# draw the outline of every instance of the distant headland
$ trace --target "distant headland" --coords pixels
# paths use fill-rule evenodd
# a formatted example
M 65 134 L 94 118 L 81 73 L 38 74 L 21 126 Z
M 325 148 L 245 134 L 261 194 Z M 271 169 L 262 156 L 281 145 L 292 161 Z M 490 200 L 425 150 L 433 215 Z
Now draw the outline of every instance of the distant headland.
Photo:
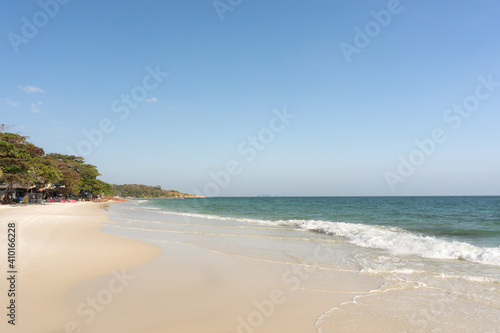
M 112 190 L 115 196 L 119 196 L 125 198 L 205 198 L 207 197 L 183 193 L 176 190 L 165 190 L 160 187 L 162 186 L 150 186 L 139 184 L 132 184 L 116 185 L 112 184 Z

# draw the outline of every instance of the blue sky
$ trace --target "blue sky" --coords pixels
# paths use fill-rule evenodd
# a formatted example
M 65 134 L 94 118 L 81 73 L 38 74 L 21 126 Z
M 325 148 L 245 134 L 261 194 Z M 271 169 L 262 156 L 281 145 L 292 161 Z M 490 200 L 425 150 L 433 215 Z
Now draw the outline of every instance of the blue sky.
M 98 166 L 104 180 L 111 183 L 142 183 L 185 192 L 224 196 L 267 195 L 500 195 L 500 61 L 500 3 L 490 0 L 473 3 L 449 1 L 265 1 L 261 0 L 125 1 L 6 1 L 0 14 L 0 123 L 7 123 L 48 152 L 81 153 L 88 162 Z

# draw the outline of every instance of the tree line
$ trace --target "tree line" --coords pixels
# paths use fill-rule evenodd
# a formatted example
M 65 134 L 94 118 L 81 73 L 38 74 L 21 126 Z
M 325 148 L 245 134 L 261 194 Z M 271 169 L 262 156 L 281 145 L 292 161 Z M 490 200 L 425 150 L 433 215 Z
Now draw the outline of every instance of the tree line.
M 113 192 L 118 195 L 123 197 L 146 198 L 176 198 L 195 197 L 195 196 L 187 194 L 174 190 L 164 190 L 159 186 L 150 186 L 138 184 L 126 184 L 124 185 L 112 185 Z
M 28 141 L 28 137 L 13 133 L 5 132 L 5 125 L 0 125 L 0 184 L 8 184 L 4 201 L 11 202 L 14 186 L 23 186 L 27 190 L 34 187 L 42 187 L 50 183 L 55 184 L 57 191 L 66 197 L 71 196 L 81 196 L 85 194 L 98 195 L 102 193 L 108 196 L 113 196 L 112 185 L 97 179 L 100 174 L 96 166 L 86 163 L 83 157 L 71 155 L 66 155 L 54 153 L 46 154 L 43 148 L 38 147 Z

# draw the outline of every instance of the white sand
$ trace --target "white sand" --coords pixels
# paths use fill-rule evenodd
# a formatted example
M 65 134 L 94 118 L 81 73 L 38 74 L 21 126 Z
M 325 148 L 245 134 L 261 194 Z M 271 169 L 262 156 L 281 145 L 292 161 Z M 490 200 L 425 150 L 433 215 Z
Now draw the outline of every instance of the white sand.
M 159 254 L 159 248 L 138 241 L 130 240 L 98 232 L 106 218 L 101 207 L 104 204 L 86 203 L 33 205 L 25 207 L 3 207 L 0 211 L 0 268 L 3 276 L 7 269 L 7 247 L 6 236 L 8 223 L 16 222 L 18 275 L 17 288 L 17 317 L 15 329 L 7 324 L 6 315 L 1 315 L 0 332 L 66 332 L 63 328 L 74 309 L 67 308 L 63 301 L 69 290 L 79 283 L 124 268 L 128 268 L 150 260 Z M 7 303 L 7 279 L 1 279 L 0 292 L 2 303 Z

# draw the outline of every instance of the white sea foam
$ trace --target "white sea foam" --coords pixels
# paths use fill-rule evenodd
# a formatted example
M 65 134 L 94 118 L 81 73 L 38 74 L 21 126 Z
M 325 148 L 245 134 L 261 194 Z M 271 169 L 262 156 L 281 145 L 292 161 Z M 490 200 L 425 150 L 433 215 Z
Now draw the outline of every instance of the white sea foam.
M 386 274 L 400 274 L 405 275 L 422 274 L 426 272 L 424 271 L 411 269 L 409 268 L 403 268 L 397 269 L 397 268 L 390 270 L 385 271 L 380 269 L 379 270 L 367 267 L 366 267 L 361 270 L 363 272 L 377 274 L 385 273 Z
M 214 215 L 203 214 L 193 213 L 171 212 L 167 211 L 159 211 L 155 213 L 157 213 L 169 215 L 178 215 L 186 217 L 190 217 L 197 218 L 213 220 L 232 221 L 246 223 L 252 223 L 272 225 L 277 225 L 277 223 L 270 221 L 254 219 L 244 218 L 239 218 L 225 217 Z
M 397 255 L 417 255 L 424 258 L 443 259 L 459 259 L 477 263 L 496 265 L 500 265 L 500 247 L 483 248 L 464 242 L 454 241 L 450 241 L 430 236 L 426 236 L 409 232 L 399 228 L 339 222 L 334 222 L 303 220 L 302 221 L 293 220 L 284 222 L 287 225 L 293 225 L 306 230 L 311 230 L 341 237 L 347 239 L 349 243 L 362 247 L 384 249 L 388 250 Z
M 472 275 L 466 275 L 446 274 L 443 273 L 438 275 L 440 278 L 445 279 L 458 279 L 465 280 L 470 282 L 485 283 L 483 282 L 492 283 L 496 283 L 496 284 L 500 283 L 500 280 L 495 278 L 482 276 Z
M 500 247 L 479 247 L 465 242 L 451 241 L 409 232 L 401 228 L 370 225 L 351 223 L 316 220 L 281 220 L 275 221 L 244 218 L 235 218 L 204 214 L 160 211 L 156 213 L 214 220 L 232 221 L 243 223 L 253 223 L 269 225 L 278 225 L 287 226 L 309 231 L 313 231 L 340 237 L 347 241 L 348 243 L 362 247 L 388 250 L 395 255 L 416 255 L 424 258 L 454 260 L 462 260 L 477 263 L 500 266 Z
M 147 200 L 139 199 L 141 200 L 134 200 L 130 201 L 133 205 L 137 205 L 147 202 Z
M 130 208 L 133 210 L 144 211 L 148 211 L 155 210 L 153 211 L 161 210 L 161 208 L 153 207 L 145 207 L 141 206 L 140 208 Z

